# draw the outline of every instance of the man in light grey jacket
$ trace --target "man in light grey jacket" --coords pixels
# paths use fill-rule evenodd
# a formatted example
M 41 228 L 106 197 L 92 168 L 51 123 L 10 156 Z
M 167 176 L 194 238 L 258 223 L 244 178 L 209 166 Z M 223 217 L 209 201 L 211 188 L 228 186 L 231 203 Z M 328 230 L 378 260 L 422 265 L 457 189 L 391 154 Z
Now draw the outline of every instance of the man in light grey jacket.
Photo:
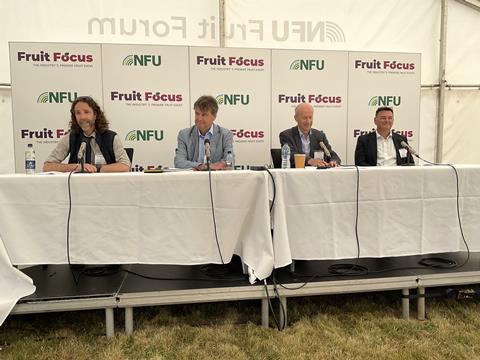
M 213 123 L 218 111 L 218 105 L 215 99 L 211 96 L 202 96 L 194 102 L 195 120 L 195 125 L 180 131 L 177 137 L 177 147 L 174 162 L 176 168 L 192 168 L 198 170 L 202 170 L 206 169 L 205 149 L 205 141 L 207 138 L 210 142 L 211 155 L 210 160 L 210 168 L 213 170 L 221 170 L 226 168 L 226 156 L 229 151 L 233 154 L 233 134 L 227 129 Z

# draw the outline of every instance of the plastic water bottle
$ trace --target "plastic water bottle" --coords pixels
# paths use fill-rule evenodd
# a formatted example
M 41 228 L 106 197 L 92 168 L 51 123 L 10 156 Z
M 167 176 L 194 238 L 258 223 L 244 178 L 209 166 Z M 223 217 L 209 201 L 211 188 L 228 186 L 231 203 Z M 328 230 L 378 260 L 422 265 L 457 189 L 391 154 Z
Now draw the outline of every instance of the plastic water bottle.
M 33 144 L 28 144 L 25 153 L 25 170 L 26 174 L 35 174 L 36 163 L 35 156 L 35 152 L 33 146 Z
M 282 169 L 286 169 L 290 168 L 290 159 L 291 151 L 289 146 L 286 142 L 282 147 L 281 149 L 282 163 L 281 165 Z
M 230 151 L 227 152 L 226 161 L 226 169 L 229 170 L 234 170 L 234 165 L 235 167 L 234 160 L 234 156 L 232 152 Z

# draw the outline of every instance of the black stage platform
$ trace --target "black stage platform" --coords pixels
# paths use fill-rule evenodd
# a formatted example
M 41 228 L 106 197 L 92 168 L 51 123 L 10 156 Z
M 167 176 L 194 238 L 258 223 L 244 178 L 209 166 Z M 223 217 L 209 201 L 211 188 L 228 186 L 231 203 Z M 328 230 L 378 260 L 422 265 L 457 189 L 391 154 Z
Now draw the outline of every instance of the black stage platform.
M 291 266 L 275 270 L 274 276 L 270 277 L 266 289 L 262 281 L 250 286 L 247 276 L 243 275 L 240 263 L 221 266 L 129 265 L 110 267 L 105 270 L 89 267 L 76 267 L 72 270 L 66 265 L 36 266 L 21 270 L 32 279 L 37 288 L 35 293 L 20 300 L 13 310 L 12 314 L 95 309 L 106 309 L 106 336 L 114 336 L 113 308 L 125 308 L 125 328 L 128 335 L 133 331 L 133 307 L 223 301 L 251 300 L 256 299 L 261 300 L 263 326 L 268 326 L 268 301 L 266 290 L 273 297 L 275 286 L 283 308 L 279 313 L 281 323 L 286 322 L 286 298 L 290 297 L 378 291 L 400 290 L 402 295 L 402 312 L 404 319 L 409 317 L 409 291 L 414 288 L 417 292 L 417 318 L 423 320 L 425 316 L 425 289 L 430 287 L 459 285 L 480 283 L 480 253 L 471 253 L 468 263 L 461 267 L 447 269 L 429 268 L 418 264 L 422 258 L 440 257 L 453 260 L 458 264 L 464 264 L 468 253 L 432 254 L 420 256 L 350 259 L 345 260 L 297 261 Z M 340 263 L 364 266 L 363 272 L 347 275 L 331 275 L 329 267 Z

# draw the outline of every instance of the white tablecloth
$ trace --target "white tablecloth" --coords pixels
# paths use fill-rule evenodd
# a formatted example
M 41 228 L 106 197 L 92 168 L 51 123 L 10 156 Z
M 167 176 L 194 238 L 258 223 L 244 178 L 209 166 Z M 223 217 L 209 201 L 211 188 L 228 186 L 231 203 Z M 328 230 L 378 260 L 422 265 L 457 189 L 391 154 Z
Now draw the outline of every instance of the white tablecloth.
M 18 270 L 11 266 L 10 260 L 0 238 L 0 326 L 1 326 L 9 313 L 13 308 L 18 300 L 23 297 L 32 294 L 36 290 L 30 278 Z
M 447 166 L 415 166 L 417 167 L 360 168 L 358 231 L 361 257 L 380 257 L 461 251 L 467 250 L 461 237 L 457 216 L 456 201 L 456 186 L 454 170 Z M 323 170 L 292 169 L 288 170 L 273 170 L 277 190 L 273 218 L 275 266 L 279 267 L 289 264 L 292 259 L 328 259 L 355 258 L 357 254 L 355 231 L 356 197 L 356 169 L 352 167 Z M 460 212 L 465 237 L 471 251 L 480 251 L 480 166 L 456 166 L 459 175 L 460 201 Z
M 159 174 L 74 174 L 71 179 L 72 212 L 70 222 L 70 258 L 72 263 L 103 264 L 107 263 L 184 264 L 222 263 L 215 239 L 210 200 L 208 172 L 179 172 Z M 13 175 L 0 177 L 0 229 L 4 243 L 14 264 L 21 265 L 44 264 L 59 264 L 67 262 L 66 235 L 68 203 L 67 174 L 49 175 Z M 243 261 L 252 268 L 259 279 L 267 278 L 273 269 L 273 250 L 269 224 L 267 175 L 261 172 L 239 171 L 235 172 L 212 172 L 212 183 L 218 238 L 224 262 L 228 262 L 234 253 L 242 257 Z
M 181 172 L 165 174 L 74 174 L 71 179 L 72 209 L 70 224 L 70 257 L 72 263 L 102 264 L 115 263 L 175 264 L 186 265 L 221 262 L 214 236 L 207 172 Z M 273 217 L 269 216 L 269 200 L 272 196 L 272 184 L 265 172 L 236 171 L 211 173 L 218 237 L 224 261 L 228 262 L 233 254 L 238 254 L 260 280 L 268 277 L 273 268 L 288 265 L 294 259 L 330 259 L 353 258 L 357 256 L 355 228 L 357 172 L 355 168 L 338 168 L 325 170 L 272 170 L 277 189 Z M 418 167 L 360 168 L 358 231 L 361 257 L 384 257 L 459 251 L 466 250 L 460 234 L 456 205 L 456 183 L 453 169 L 446 166 L 416 166 Z M 67 174 L 49 175 L 0 175 L 0 236 L 13 264 L 22 265 L 67 263 L 66 232 L 68 209 Z M 480 166 L 456 166 L 459 174 L 460 212 L 464 233 L 471 251 L 480 251 L 480 241 L 476 235 L 480 233 Z M 4 319 L 18 298 L 34 291 L 31 281 L 12 267 L 0 241 L 0 321 Z M 273 245 L 270 231 L 270 219 L 274 230 Z

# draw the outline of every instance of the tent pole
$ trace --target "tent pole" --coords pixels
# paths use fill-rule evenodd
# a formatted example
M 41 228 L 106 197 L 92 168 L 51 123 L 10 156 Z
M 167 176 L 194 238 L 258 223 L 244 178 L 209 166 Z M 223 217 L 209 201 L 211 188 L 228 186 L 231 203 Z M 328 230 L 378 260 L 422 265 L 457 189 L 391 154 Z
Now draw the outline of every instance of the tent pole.
M 220 46 L 221 48 L 225 47 L 225 0 L 219 0 L 219 32 Z
M 435 162 L 441 163 L 443 159 L 443 141 L 444 121 L 445 99 L 446 82 L 445 77 L 446 53 L 447 18 L 447 0 L 441 0 L 441 18 L 439 62 L 439 89 L 438 100 L 437 123 L 437 132 L 436 147 Z

